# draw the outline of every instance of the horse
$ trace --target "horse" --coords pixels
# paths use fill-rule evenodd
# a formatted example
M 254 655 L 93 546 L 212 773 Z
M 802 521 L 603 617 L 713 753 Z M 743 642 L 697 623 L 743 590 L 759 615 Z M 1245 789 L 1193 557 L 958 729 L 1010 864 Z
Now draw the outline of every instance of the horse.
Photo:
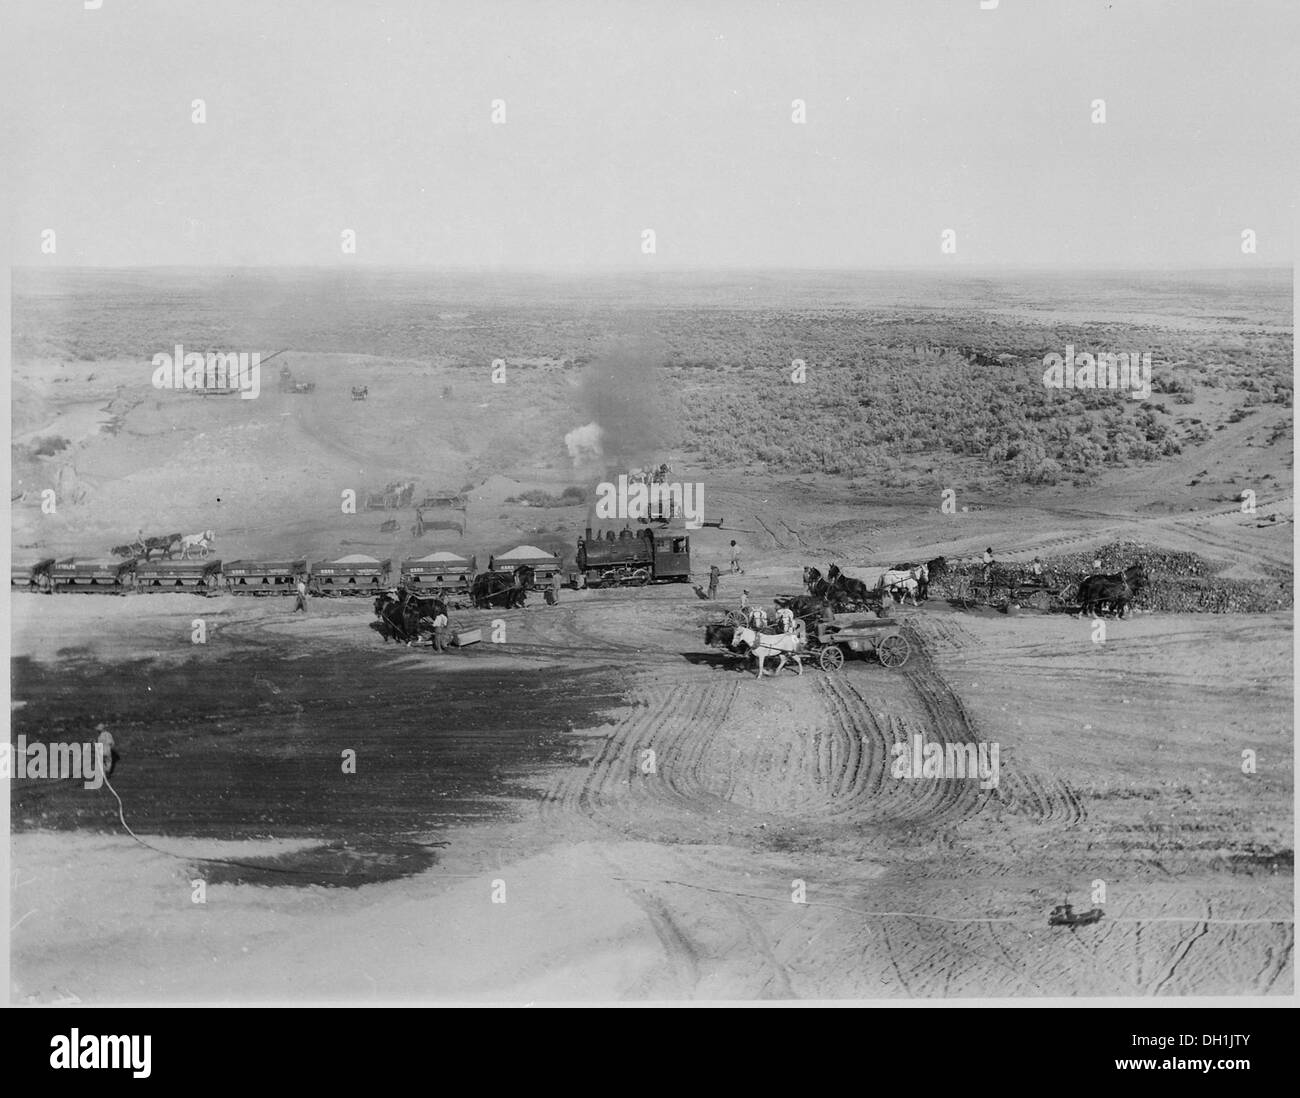
M 182 541 L 182 536 L 179 532 L 163 536 L 146 538 L 143 543 L 144 549 L 144 554 L 146 561 L 150 560 L 151 555 L 154 550 L 161 550 L 164 559 L 170 559 L 173 553 Z
M 1079 586 L 1080 616 L 1095 615 L 1100 613 L 1104 604 L 1109 604 L 1122 620 L 1129 602 L 1141 593 L 1149 579 L 1142 564 L 1134 564 L 1119 574 L 1094 574 L 1085 578 Z
M 423 596 L 416 593 L 403 591 L 406 598 L 406 606 L 415 610 L 419 625 L 432 629 L 434 620 L 440 615 L 447 616 L 448 608 L 444 600 L 439 597 L 432 595 Z
M 116 546 L 111 549 L 111 554 L 116 557 L 129 558 L 137 555 L 137 545 L 133 543 L 129 544 Z
M 514 568 L 511 578 L 497 572 L 487 572 L 475 577 L 471 591 L 476 607 L 481 608 L 498 607 L 508 609 L 523 608 L 526 604 L 526 593 L 533 580 L 534 569 L 526 564 Z
M 375 600 L 374 607 L 375 615 L 380 618 L 379 630 L 386 643 L 390 637 L 409 646 L 418 638 L 419 616 L 419 609 L 409 603 L 408 593 L 404 591 L 387 590 L 380 593 Z
M 930 591 L 930 564 L 906 564 L 898 567 L 891 568 L 880 577 L 880 593 L 888 593 L 896 603 L 901 603 L 910 598 L 912 606 L 919 606 L 918 598 L 922 598 L 922 591 Z
M 380 593 L 375 600 L 374 611 L 380 622 L 380 631 L 386 641 L 390 635 L 396 640 L 403 641 L 409 646 L 419 640 L 422 625 L 431 629 L 433 620 L 440 614 L 447 615 L 447 607 L 444 601 L 435 597 L 423 597 L 405 589 L 399 591 L 391 589 Z
M 788 608 L 794 613 L 795 617 L 806 621 L 810 619 L 823 620 L 831 620 L 832 608 L 826 599 L 810 595 L 808 596 L 780 597 L 773 600 L 778 608 Z
M 812 596 L 796 596 L 788 598 L 776 598 L 775 603 L 778 608 L 789 608 L 802 628 L 804 637 L 809 633 L 817 633 L 818 623 L 829 623 L 834 621 L 834 611 L 830 601 Z
M 803 646 L 796 634 L 761 634 L 747 627 L 735 627 L 731 645 L 734 649 L 743 643 L 749 646 L 758 663 L 757 677 L 762 679 L 765 660 L 769 654 L 777 654 L 779 661 L 775 674 L 778 674 L 791 658 L 797 664 L 798 674 L 802 675 Z
M 803 567 L 803 581 L 810 597 L 820 599 L 829 600 L 834 592 L 833 585 L 823 577 L 821 572 L 814 567 L 807 566 Z
M 831 564 L 828 569 L 827 578 L 833 592 L 839 592 L 846 600 L 860 605 L 864 605 L 872 601 L 872 592 L 865 582 L 849 577 L 842 572 L 836 564 Z
M 705 644 L 709 646 L 730 646 L 734 637 L 734 626 L 728 622 L 710 622 L 705 625 Z
M 215 542 L 215 533 L 211 529 L 199 533 L 181 536 L 181 559 L 189 559 L 189 550 L 194 549 L 198 550 L 201 557 L 206 559 L 210 547 Z
M 904 562 L 893 565 L 891 570 L 912 572 L 920 570 L 917 576 L 917 597 L 923 601 L 927 600 L 930 581 L 948 572 L 946 557 L 940 556 L 925 562 Z

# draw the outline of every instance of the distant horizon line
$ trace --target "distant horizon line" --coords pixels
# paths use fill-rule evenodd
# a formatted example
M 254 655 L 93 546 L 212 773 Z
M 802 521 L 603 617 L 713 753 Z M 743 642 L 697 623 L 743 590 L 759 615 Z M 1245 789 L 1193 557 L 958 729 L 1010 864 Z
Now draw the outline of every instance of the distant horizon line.
M 1295 271 L 1295 261 L 1283 263 L 1244 263 L 1217 266 L 1200 263 L 1155 265 L 1149 264 L 1078 265 L 1064 266 L 1052 263 L 855 266 L 756 265 L 748 266 L 595 266 L 471 265 L 349 262 L 345 264 L 285 263 L 137 264 L 116 265 L 108 264 L 13 264 L 12 271 L 69 272 L 113 271 L 205 271 L 296 270 L 329 273 L 364 271 L 415 271 L 432 273 L 553 275 L 558 276 L 687 274 L 736 275 L 784 273 L 841 274 L 864 273 L 892 273 L 957 274 L 981 272 L 1089 273 L 1188 272 Z

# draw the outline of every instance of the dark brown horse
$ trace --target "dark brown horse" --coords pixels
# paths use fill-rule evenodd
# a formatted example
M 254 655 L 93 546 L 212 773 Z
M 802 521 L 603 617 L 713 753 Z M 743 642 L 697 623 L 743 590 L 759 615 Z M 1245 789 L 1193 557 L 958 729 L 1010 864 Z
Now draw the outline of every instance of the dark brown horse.
M 833 609 L 829 601 L 824 598 L 809 595 L 786 598 L 778 598 L 773 601 L 778 608 L 789 608 L 794 614 L 796 618 L 802 620 L 809 632 L 815 632 L 816 622 L 833 620 Z
M 831 585 L 833 596 L 837 595 L 844 600 L 862 606 L 868 604 L 872 599 L 871 591 L 865 582 L 845 575 L 836 564 L 831 564 L 828 569 L 827 580 Z
M 1129 603 L 1139 595 L 1149 580 L 1142 564 L 1135 564 L 1118 574 L 1097 574 L 1086 577 L 1079 586 L 1080 616 L 1098 616 L 1104 604 L 1122 618 Z
M 419 612 L 417 607 L 410 605 L 405 591 L 388 590 L 380 593 L 375 600 L 374 611 L 379 620 L 376 627 L 386 642 L 390 639 L 409 645 L 418 639 L 419 625 Z
M 510 577 L 498 572 L 486 572 L 475 577 L 470 591 L 476 607 L 510 609 L 523 608 L 526 604 L 526 592 L 533 582 L 534 569 L 527 565 L 519 565 Z
M 447 605 L 440 598 L 418 595 L 405 589 L 381 591 L 374 604 L 374 611 L 379 620 L 376 627 L 386 641 L 390 638 L 409 645 L 415 643 L 423 632 L 431 631 L 435 617 L 447 614 Z
M 804 566 L 803 571 L 803 581 L 810 597 L 822 599 L 829 599 L 833 592 L 833 586 L 822 574 L 819 570 L 811 566 Z

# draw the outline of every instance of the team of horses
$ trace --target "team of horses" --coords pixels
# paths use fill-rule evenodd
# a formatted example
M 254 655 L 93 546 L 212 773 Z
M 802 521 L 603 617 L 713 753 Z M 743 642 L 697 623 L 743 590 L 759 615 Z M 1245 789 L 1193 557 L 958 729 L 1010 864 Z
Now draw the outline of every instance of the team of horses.
M 447 605 L 441 598 L 418 595 L 405 589 L 391 589 L 380 593 L 374 604 L 374 612 L 379 621 L 373 625 L 386 642 L 391 639 L 409 646 L 417 642 L 422 632 L 432 631 L 434 619 L 440 614 L 447 614 Z
M 1119 618 L 1123 618 L 1127 609 L 1149 582 L 1149 578 L 1142 564 L 1133 564 L 1121 573 L 1089 575 L 1081 583 L 1079 589 L 1080 610 L 1078 615 L 1096 617 L 1105 612 L 1115 613 Z
M 898 603 L 910 599 L 914 606 L 927 599 L 931 580 L 947 571 L 947 562 L 943 556 L 927 561 L 896 564 L 882 573 L 874 586 L 868 585 L 865 581 L 846 575 L 837 564 L 830 564 L 824 576 L 816 567 L 806 566 L 803 570 L 803 580 L 810 597 L 821 599 L 831 604 L 844 603 L 860 608 L 873 604 L 882 604 L 887 597 Z
M 735 626 L 730 644 L 734 649 L 744 644 L 757 661 L 757 677 L 761 679 L 764 675 L 765 659 L 775 654 L 779 660 L 774 676 L 779 674 L 789 661 L 794 661 L 799 675 L 803 673 L 802 659 L 806 652 L 806 644 L 798 635 L 781 633 L 773 634 L 761 633 L 747 626 Z
M 523 608 L 526 604 L 526 593 L 533 584 L 534 569 L 527 565 L 520 565 L 509 575 L 497 572 L 488 572 L 477 575 L 472 583 L 470 593 L 475 606 L 480 609 L 491 608 L 512 609 Z
M 180 533 L 148 538 L 140 537 L 136 541 L 111 548 L 111 553 L 115 556 L 127 558 L 134 557 L 142 557 L 147 562 L 151 560 L 153 551 L 160 551 L 162 559 L 171 559 L 179 549 L 181 559 L 190 559 L 191 550 L 202 558 L 206 558 L 215 542 L 215 532 L 208 530 L 187 536 Z

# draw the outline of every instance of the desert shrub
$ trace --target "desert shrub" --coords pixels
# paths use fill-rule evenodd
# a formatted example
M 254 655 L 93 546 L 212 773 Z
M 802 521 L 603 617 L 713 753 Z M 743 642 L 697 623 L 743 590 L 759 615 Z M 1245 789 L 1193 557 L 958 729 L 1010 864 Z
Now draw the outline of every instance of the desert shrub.
M 586 494 L 582 487 L 570 486 L 563 491 L 559 497 L 540 489 L 531 489 L 521 493 L 517 496 L 508 497 L 505 502 L 545 508 L 573 506 L 585 502 Z
M 54 435 L 37 437 L 29 445 L 29 451 L 33 457 L 54 456 L 68 447 L 71 443 L 68 439 Z

